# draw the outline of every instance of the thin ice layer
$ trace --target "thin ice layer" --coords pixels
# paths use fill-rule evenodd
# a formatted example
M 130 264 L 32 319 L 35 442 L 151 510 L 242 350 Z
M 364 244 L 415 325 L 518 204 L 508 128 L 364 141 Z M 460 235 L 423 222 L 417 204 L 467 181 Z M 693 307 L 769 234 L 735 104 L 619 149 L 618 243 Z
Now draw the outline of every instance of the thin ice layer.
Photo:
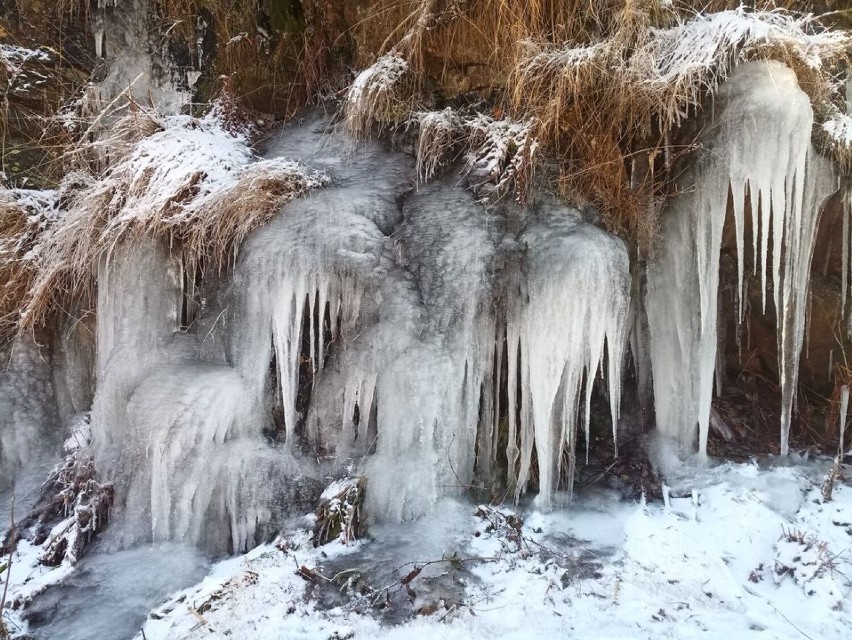
M 750 224 L 752 239 L 751 253 L 759 279 L 764 312 L 767 297 L 772 297 L 779 320 L 778 343 L 782 390 L 781 451 L 787 453 L 791 410 L 803 337 L 808 278 L 820 206 L 833 189 L 830 172 L 811 150 L 810 140 L 813 115 L 809 100 L 798 86 L 794 72 L 778 62 L 744 63 L 720 89 L 715 99 L 714 119 L 702 135 L 703 150 L 683 183 L 692 185 L 671 202 L 663 216 L 663 240 L 659 256 L 648 268 L 647 309 L 651 333 L 651 350 L 658 431 L 691 447 L 698 429 L 700 453 L 706 454 L 711 399 L 717 356 L 719 266 L 722 232 L 731 195 L 738 259 L 738 318 L 743 319 L 742 298 L 745 258 L 745 228 Z M 746 203 L 750 203 L 751 219 L 746 221 Z

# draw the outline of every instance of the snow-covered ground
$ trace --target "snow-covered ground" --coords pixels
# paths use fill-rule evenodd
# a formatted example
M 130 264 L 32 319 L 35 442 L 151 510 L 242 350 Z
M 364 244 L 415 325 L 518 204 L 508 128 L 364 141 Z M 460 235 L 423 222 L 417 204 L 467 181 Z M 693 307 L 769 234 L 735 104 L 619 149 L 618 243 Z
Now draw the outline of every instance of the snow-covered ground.
M 724 464 L 695 468 L 671 481 L 667 503 L 627 503 L 603 488 L 584 489 L 570 507 L 549 513 L 486 507 L 445 498 L 429 516 L 410 524 L 372 527 L 370 538 L 346 546 L 340 541 L 312 548 L 309 517 L 275 543 L 215 564 L 201 583 L 179 592 L 150 612 L 136 640 L 351 638 L 645 638 L 842 638 L 852 633 L 852 486 L 841 478 L 829 503 L 822 500 L 821 487 L 831 461 L 797 461 L 792 465 Z M 100 618 L 120 611 L 123 603 L 99 596 L 89 604 L 85 597 L 62 610 L 63 625 L 30 630 L 38 638 L 52 638 L 64 627 L 76 638 L 101 637 L 110 626 Z M 126 581 L 114 561 L 108 565 L 109 584 L 92 593 L 136 593 L 120 585 L 139 582 L 149 565 L 164 589 L 188 566 L 197 577 L 201 564 L 181 560 L 182 552 L 163 547 L 157 564 L 128 562 Z M 24 542 L 14 558 L 11 598 L 22 597 L 63 576 L 72 588 L 75 578 L 69 567 L 33 569 L 34 549 Z M 80 565 L 110 556 L 96 549 Z M 56 598 L 62 600 L 76 593 L 72 589 Z M 135 608 L 146 599 L 134 597 Z M 13 629 L 23 622 L 17 615 Z
M 194 639 L 401 638 L 738 638 L 752 633 L 761 638 L 842 638 L 852 633 L 849 597 L 852 577 L 852 485 L 839 483 L 830 502 L 822 503 L 820 488 L 828 463 L 760 468 L 755 464 L 724 464 L 693 473 L 672 488 L 669 504 L 626 504 L 602 491 L 580 497 L 572 508 L 547 514 L 527 513 L 516 537 L 511 525 L 490 527 L 506 510 L 476 515 L 476 505 L 444 501 L 428 519 L 375 534 L 382 538 L 345 546 L 337 542 L 315 550 L 306 532 L 215 565 L 209 577 L 152 612 L 138 640 Z M 421 613 L 396 624 L 381 623 L 395 618 L 381 603 L 407 601 Z M 353 592 L 328 609 L 327 579 L 334 579 L 331 591 Z M 360 586 L 371 574 L 377 576 L 376 590 Z M 382 565 L 394 565 L 394 577 L 386 578 Z M 423 571 L 408 580 L 418 566 Z

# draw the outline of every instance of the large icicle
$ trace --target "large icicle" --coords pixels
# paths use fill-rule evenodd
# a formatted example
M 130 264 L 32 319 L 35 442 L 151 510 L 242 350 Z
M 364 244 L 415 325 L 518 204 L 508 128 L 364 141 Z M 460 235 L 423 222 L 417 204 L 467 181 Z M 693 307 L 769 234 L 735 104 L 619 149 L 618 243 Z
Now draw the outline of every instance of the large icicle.
M 810 140 L 813 115 L 809 100 L 799 87 L 793 71 L 778 62 L 760 62 L 741 65 L 715 96 L 713 119 L 701 137 L 702 147 L 691 172 L 682 179 L 683 185 L 692 185 L 671 202 L 663 216 L 663 240 L 659 257 L 649 266 L 647 303 L 650 328 L 657 426 L 660 432 L 691 447 L 698 428 L 699 451 L 705 455 L 717 348 L 717 310 L 720 248 L 730 193 L 732 197 L 738 262 L 738 296 L 742 299 L 747 204 L 751 205 L 751 228 L 755 269 L 759 269 L 764 308 L 770 290 L 779 320 L 778 342 L 782 389 L 781 452 L 787 453 L 790 418 L 803 337 L 808 279 L 814 240 L 821 204 L 833 189 L 830 170 L 811 151 Z
M 562 208 L 547 212 L 542 221 L 533 224 L 522 234 L 521 242 L 526 248 L 526 278 L 521 280 L 520 302 L 508 319 L 509 389 L 509 451 L 510 476 L 516 477 L 516 496 L 526 490 L 530 477 L 533 446 L 537 454 L 540 491 L 536 502 L 544 508 L 550 507 L 559 484 L 563 458 L 567 454 L 569 462 L 567 491 L 571 491 L 578 412 L 583 409 L 582 424 L 588 451 L 590 419 L 590 402 L 594 379 L 605 360 L 614 438 L 616 433 L 621 391 L 621 369 L 625 345 L 630 286 L 629 263 L 626 248 L 617 238 L 579 220 L 579 216 L 570 210 Z M 515 384 L 520 379 L 521 399 L 514 397 Z M 515 428 L 519 436 L 520 450 L 514 442 Z M 515 427 L 515 412 L 520 415 L 520 424 Z M 520 463 L 514 476 L 514 462 L 517 458 Z
M 399 262 L 412 277 L 403 279 L 397 269 L 390 273 L 381 294 L 384 302 L 377 338 L 383 345 L 378 376 L 378 438 L 375 455 L 369 463 L 369 507 L 390 520 L 407 519 L 421 515 L 441 496 L 461 493 L 473 482 L 477 428 L 487 428 L 488 419 L 479 420 L 480 401 L 493 373 L 495 321 L 492 305 L 489 271 L 497 237 L 495 226 L 471 195 L 449 181 L 442 181 L 419 191 L 404 207 L 405 221 L 400 230 Z

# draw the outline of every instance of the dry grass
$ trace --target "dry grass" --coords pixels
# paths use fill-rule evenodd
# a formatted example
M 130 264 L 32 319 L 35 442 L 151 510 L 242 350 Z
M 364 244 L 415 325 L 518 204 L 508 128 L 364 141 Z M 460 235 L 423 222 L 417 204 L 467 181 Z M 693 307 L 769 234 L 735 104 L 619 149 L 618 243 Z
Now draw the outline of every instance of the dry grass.
M 411 80 L 411 70 L 405 58 L 397 53 L 389 53 L 381 57 L 372 65 L 358 75 L 347 93 L 343 108 L 343 119 L 348 130 L 357 139 L 367 138 L 376 130 L 380 132 L 392 126 L 397 126 L 407 117 L 413 106 L 414 93 Z
M 0 194 L 0 268 L 0 329 L 0 336 L 7 336 L 15 331 L 21 308 L 20 304 L 30 287 L 36 271 L 30 263 L 22 259 L 26 249 L 30 244 L 27 237 L 26 211 L 19 205 L 10 194 Z
M 38 259 L 24 264 L 26 270 L 2 299 L 6 331 L 35 329 L 58 310 L 72 306 L 91 308 L 95 284 L 94 267 L 120 243 L 137 241 L 144 236 L 163 237 L 187 265 L 207 264 L 226 269 L 241 242 L 250 231 L 269 220 L 286 201 L 326 184 L 326 177 L 291 161 L 277 160 L 255 161 L 242 141 L 223 130 L 215 122 L 181 118 L 164 121 L 151 114 L 132 113 L 109 130 L 117 140 L 110 167 L 99 174 L 80 172 L 69 174 L 59 194 L 63 212 L 55 221 L 27 239 L 26 247 L 35 247 Z M 20 215 L 11 208 L 0 209 L 3 238 L 20 237 Z M 82 144 L 78 155 L 84 158 L 101 149 L 105 140 Z M 3 263 L 6 269 L 17 268 L 15 262 Z
M 295 163 L 272 160 L 255 162 L 245 167 L 233 184 L 207 200 L 186 223 L 181 233 L 185 255 L 197 263 L 200 259 L 224 269 L 234 259 L 243 240 L 252 230 L 269 222 L 286 202 L 305 194 L 310 190 L 327 184 L 328 178 Z
M 38 255 L 37 248 L 39 240 L 54 224 L 55 218 L 44 212 L 52 208 L 49 196 L 42 196 L 37 192 L 33 194 L 22 191 L 0 190 L 0 345 L 4 344 L 15 335 L 21 315 L 21 311 L 38 274 Z
M 818 118 L 826 119 L 839 101 L 838 71 L 849 64 L 852 40 L 846 32 L 827 30 L 819 20 L 779 8 L 803 6 L 794 2 L 763 2 L 750 11 L 733 2 L 664 2 L 660 0 L 610 0 L 595 2 L 534 0 L 527 3 L 509 3 L 504 0 L 435 0 L 407 1 L 376 0 L 355 29 L 361 61 L 380 60 L 357 78 L 343 108 L 351 131 L 359 137 L 412 120 L 398 113 L 404 108 L 423 109 L 437 86 L 446 100 L 465 88 L 458 83 L 458 65 L 475 66 L 482 79 L 478 90 L 513 121 L 535 123 L 530 132 L 543 156 L 556 163 L 558 188 L 564 197 L 596 204 L 607 226 L 647 250 L 655 241 L 657 204 L 668 192 L 675 157 L 688 151 L 690 146 L 674 146 L 679 126 L 696 112 L 738 62 L 759 59 L 777 59 L 791 67 L 811 99 Z M 444 110 L 441 116 L 414 116 L 421 126 L 418 164 L 419 180 L 426 179 L 458 155 L 462 130 Z M 403 82 L 385 72 L 389 58 L 408 69 Z M 378 89 L 364 91 L 364 84 Z
M 586 45 L 566 47 L 544 43 L 532 44 L 518 63 L 512 75 L 512 103 L 517 112 L 534 115 L 539 125 L 536 134 L 557 157 L 567 158 L 559 180 L 564 192 L 578 192 L 599 205 L 607 226 L 646 246 L 653 243 L 655 226 L 653 200 L 665 192 L 670 162 L 659 163 L 672 152 L 670 141 L 678 126 L 699 109 L 705 97 L 716 89 L 737 62 L 756 59 L 778 59 L 795 70 L 803 88 L 820 108 L 837 98 L 836 81 L 831 72 L 835 64 L 848 61 L 852 40 L 847 33 L 826 31 L 810 19 L 782 11 L 750 12 L 739 9 L 680 21 L 668 14 L 662 18 L 671 26 L 654 26 L 660 17 L 633 12 L 616 21 L 616 30 L 604 39 Z M 634 162 L 641 155 L 645 169 L 639 177 L 632 174 Z
M 330 3 L 313 0 L 302 2 L 302 15 L 291 15 L 265 36 L 256 0 L 238 7 L 223 0 L 166 0 L 157 10 L 176 36 L 195 38 L 195 18 L 204 10 L 212 15 L 218 41 L 214 68 L 231 74 L 222 87 L 237 96 L 260 78 L 281 73 L 287 109 L 296 109 L 328 82 L 339 65 L 332 60 L 351 39 L 355 48 L 347 53 L 365 67 L 346 94 L 343 113 L 348 129 L 361 138 L 399 126 L 419 126 L 417 177 L 424 182 L 464 156 L 469 180 L 480 197 L 489 202 L 511 195 L 523 202 L 539 157 L 555 168 L 556 185 L 564 198 L 596 205 L 606 225 L 644 249 L 654 243 L 657 203 L 666 193 L 675 156 L 687 150 L 673 145 L 678 130 L 739 61 L 772 57 L 792 66 L 820 117 L 828 121 L 836 114 L 838 70 L 847 64 L 852 42 L 846 33 L 826 30 L 813 19 L 780 10 L 752 12 L 737 8 L 724 14 L 694 15 L 694 9 L 720 10 L 738 6 L 730 1 L 665 3 L 661 0 L 534 0 L 515 4 L 504 0 L 372 0 L 353 21 Z M 147 234 L 161 235 L 186 254 L 184 260 L 226 266 L 247 232 L 268 220 L 283 202 L 323 183 L 323 178 L 298 167 L 240 160 L 241 169 L 225 187 L 211 178 L 208 166 L 179 163 L 168 175 L 140 156 L 149 140 L 166 134 L 170 124 L 125 100 L 120 120 L 108 109 L 88 121 L 79 140 L 63 158 L 64 166 L 79 169 L 64 181 L 62 222 L 39 232 L 37 267 L 16 259 L 3 264 L 6 285 L 0 303 L 3 327 L 17 326 L 17 310 L 25 309 L 22 326 L 33 327 L 73 297 L 84 300 L 93 287 L 92 265 L 117 243 Z M 0 203 L 0 238 L 29 237 L 19 208 Z M 825 143 L 844 167 L 852 166 L 852 147 L 823 129 Z M 465 110 L 444 108 L 449 100 L 475 88 L 481 101 Z M 31 247 L 5 242 L 8 255 L 24 256 Z M 457 81 L 477 68 L 478 84 L 473 87 Z M 279 89 L 274 82 L 263 89 L 276 99 Z

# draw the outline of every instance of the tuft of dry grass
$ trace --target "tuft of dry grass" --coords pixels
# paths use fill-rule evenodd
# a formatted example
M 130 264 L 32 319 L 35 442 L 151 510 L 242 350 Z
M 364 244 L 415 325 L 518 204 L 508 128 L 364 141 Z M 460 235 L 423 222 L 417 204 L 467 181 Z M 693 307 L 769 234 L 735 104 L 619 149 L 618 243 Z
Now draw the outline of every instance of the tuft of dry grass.
M 441 111 L 421 112 L 413 114 L 408 124 L 418 128 L 416 173 L 420 182 L 427 182 L 447 166 L 461 157 L 465 157 L 463 172 L 476 196 L 485 204 L 494 204 L 510 196 L 520 203 L 525 202 L 529 186 L 533 179 L 539 144 L 533 133 L 535 121 L 519 122 L 505 117 L 497 118 L 474 112 L 465 116 L 449 107 Z
M 39 240 L 55 223 L 55 202 L 49 192 L 29 192 L 22 190 L 0 190 L 0 345 L 4 344 L 15 335 L 21 315 L 21 311 L 38 274 Z
M 393 52 L 380 57 L 376 62 L 358 75 L 348 91 L 343 105 L 343 119 L 348 130 L 357 139 L 368 138 L 376 128 L 380 131 L 399 124 L 411 111 L 414 92 L 411 81 L 411 71 L 406 59 L 397 53 Z
M 18 284 L 2 299 L 6 329 L 30 330 L 40 325 L 57 310 L 75 305 L 91 308 L 95 284 L 94 266 L 119 243 L 136 241 L 145 236 L 161 237 L 180 254 L 187 265 L 209 264 L 226 269 L 247 234 L 273 217 L 285 202 L 327 184 L 328 178 L 295 162 L 280 159 L 255 161 L 241 137 L 231 135 L 214 121 L 180 117 L 163 120 L 151 113 L 129 115 L 109 131 L 117 140 L 110 167 L 99 173 L 80 171 L 68 175 L 58 195 L 62 211 L 51 223 L 28 237 L 24 246 L 35 252 L 38 259 L 25 263 L 26 271 L 13 281 Z M 21 214 L 12 207 L 0 208 L 0 238 L 20 237 Z M 78 156 L 87 157 L 101 149 L 102 140 L 82 144 Z M 15 268 L 16 262 L 3 262 L 6 269 Z
M 852 115 L 836 111 L 832 116 L 828 117 L 824 123 L 817 129 L 817 140 L 825 151 L 833 158 L 844 174 L 852 173 Z
M 458 156 L 458 150 L 465 137 L 463 118 L 456 111 L 449 107 L 441 111 L 423 112 L 413 114 L 411 119 L 413 125 L 418 127 L 418 140 L 416 154 L 416 173 L 419 182 L 426 183 L 438 174 L 442 168 L 456 160 Z

